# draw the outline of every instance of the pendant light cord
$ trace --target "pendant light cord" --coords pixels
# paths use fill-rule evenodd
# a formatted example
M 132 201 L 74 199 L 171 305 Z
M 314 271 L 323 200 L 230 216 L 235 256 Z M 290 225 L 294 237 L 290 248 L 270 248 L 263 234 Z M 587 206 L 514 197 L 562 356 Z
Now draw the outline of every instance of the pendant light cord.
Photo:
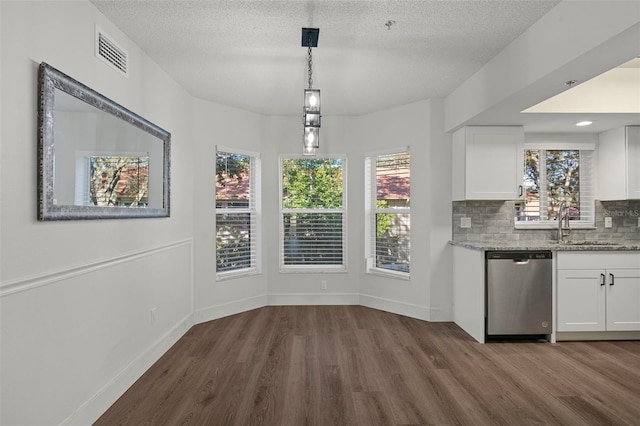
M 311 36 L 309 36 L 308 58 L 308 89 L 312 89 L 312 85 L 313 81 L 312 76 L 313 71 L 312 70 L 312 53 L 311 40 Z

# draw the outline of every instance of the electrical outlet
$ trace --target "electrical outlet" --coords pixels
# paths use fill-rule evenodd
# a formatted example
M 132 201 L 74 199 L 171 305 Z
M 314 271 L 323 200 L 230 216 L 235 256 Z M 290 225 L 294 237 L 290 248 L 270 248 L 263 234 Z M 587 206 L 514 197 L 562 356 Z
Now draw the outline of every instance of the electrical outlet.
M 150 310 L 150 323 L 153 324 L 155 323 L 156 317 L 156 312 L 157 308 L 155 307 Z
M 608 216 L 604 218 L 604 227 L 607 228 L 611 228 L 612 226 L 612 217 Z
M 325 280 L 321 280 L 321 290 L 327 290 L 327 281 Z
M 460 220 L 460 227 L 463 228 L 471 228 L 471 218 L 469 217 L 462 217 Z
M 638 219 L 638 227 L 640 227 L 640 216 Z

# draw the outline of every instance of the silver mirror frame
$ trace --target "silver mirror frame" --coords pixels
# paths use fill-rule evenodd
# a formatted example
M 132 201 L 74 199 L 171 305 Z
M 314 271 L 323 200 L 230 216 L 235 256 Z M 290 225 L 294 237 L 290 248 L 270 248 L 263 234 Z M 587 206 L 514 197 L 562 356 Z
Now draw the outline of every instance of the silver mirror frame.
M 38 221 L 96 219 L 112 219 L 166 217 L 170 217 L 170 154 L 171 134 L 163 129 L 47 64 L 43 62 L 39 65 L 38 82 Z M 54 178 L 55 148 L 54 127 L 55 89 L 58 89 L 100 110 L 127 122 L 159 139 L 163 144 L 163 208 L 138 208 L 111 206 L 107 207 L 99 206 L 60 205 L 54 204 Z

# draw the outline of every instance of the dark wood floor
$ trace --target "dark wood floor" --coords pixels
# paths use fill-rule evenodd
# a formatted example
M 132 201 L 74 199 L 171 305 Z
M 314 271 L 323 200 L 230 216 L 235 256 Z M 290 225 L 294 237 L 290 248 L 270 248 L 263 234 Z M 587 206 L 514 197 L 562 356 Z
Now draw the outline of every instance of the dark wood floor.
M 195 326 L 153 366 L 97 421 L 97 425 L 132 425 L 155 424 L 180 425 L 449 425 L 514 425 L 537 424 L 575 425 L 640 425 L 640 342 L 491 343 L 481 346 L 453 323 L 430 323 L 359 306 L 307 306 L 303 307 L 266 307 Z

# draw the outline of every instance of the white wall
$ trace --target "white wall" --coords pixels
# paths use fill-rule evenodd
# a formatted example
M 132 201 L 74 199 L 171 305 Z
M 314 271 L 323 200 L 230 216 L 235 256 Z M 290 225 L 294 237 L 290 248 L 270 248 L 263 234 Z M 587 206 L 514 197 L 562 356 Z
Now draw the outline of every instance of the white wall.
M 429 321 L 451 321 L 453 317 L 453 283 L 452 278 L 453 256 L 452 248 L 448 243 L 452 236 L 452 181 L 450 177 L 450 166 L 452 162 L 452 135 L 444 133 L 444 112 L 443 101 L 439 99 L 429 101 L 430 108 L 429 123 L 429 166 L 428 171 L 429 193 L 428 199 L 429 213 L 430 249 L 429 286 L 430 290 L 429 303 Z
M 451 320 L 450 252 L 451 216 L 450 187 L 448 166 L 451 162 L 450 140 L 442 132 L 442 101 L 424 101 L 360 117 L 324 117 L 320 135 L 321 147 L 318 153 L 344 154 L 347 160 L 347 271 L 342 273 L 281 273 L 279 266 L 279 158 L 288 154 L 299 155 L 301 151 L 301 124 L 298 117 L 262 116 L 196 100 L 193 114 L 196 139 L 194 236 L 195 322 L 201 322 L 264 305 L 297 304 L 361 304 L 424 319 Z M 215 281 L 214 185 L 215 173 L 212 162 L 216 144 L 260 152 L 262 161 L 262 274 L 220 282 Z M 366 152 L 410 145 L 412 157 L 412 272 L 410 281 L 364 274 L 364 157 Z M 327 281 L 327 290 L 321 290 L 321 281 Z
M 266 305 L 266 282 L 265 278 L 269 265 L 263 261 L 262 274 L 221 281 L 216 281 L 215 228 L 215 159 L 216 145 L 259 153 L 264 157 L 268 157 L 269 145 L 261 130 L 263 125 L 263 116 L 199 100 L 194 100 L 192 123 L 194 133 L 195 155 L 193 160 L 194 178 L 193 186 L 194 198 L 194 246 L 195 308 L 194 321 L 197 323 L 244 311 Z M 271 171 L 265 169 L 266 159 L 261 157 L 263 176 Z M 269 248 L 268 240 L 263 237 L 263 252 L 267 252 Z M 270 194 L 266 185 L 263 189 L 263 199 Z M 267 221 L 262 223 L 267 228 Z
M 363 173 L 363 159 L 358 156 L 359 144 L 354 137 L 351 117 L 323 117 L 322 127 L 320 131 L 320 148 L 318 153 L 344 154 L 347 159 L 347 257 L 348 271 L 344 273 L 281 273 L 279 269 L 279 156 L 289 154 L 300 155 L 302 151 L 302 125 L 299 117 L 265 117 L 265 139 L 270 146 L 264 149 L 263 174 L 263 217 L 265 248 L 265 259 L 267 263 L 268 301 L 269 305 L 292 304 L 357 304 L 363 257 L 361 248 L 362 242 L 363 183 L 361 177 Z M 321 280 L 327 280 L 327 290 L 321 290 Z
M 411 155 L 411 279 L 408 281 L 366 274 L 361 275 L 360 299 L 363 305 L 429 320 L 450 320 L 451 303 L 450 250 L 447 244 L 451 231 L 451 206 L 449 168 L 451 161 L 450 141 L 442 132 L 442 102 L 437 100 L 419 102 L 394 108 L 354 119 L 355 139 L 359 142 L 358 154 L 361 162 L 366 152 L 398 147 L 409 146 Z M 352 177 L 358 180 L 359 198 L 354 201 L 363 206 L 364 171 L 360 170 L 358 174 Z M 363 246 L 355 262 L 364 263 Z M 363 207 L 360 207 L 358 221 L 362 222 Z
M 1 7 L 2 108 L 0 193 L 1 235 L 0 283 L 2 336 L 1 403 L 0 424 L 57 424 L 67 421 L 79 424 L 89 424 L 188 328 L 192 309 L 191 265 L 192 261 L 193 175 L 192 168 L 193 142 L 190 118 L 191 98 L 88 2 L 2 2 Z M 37 67 L 42 60 L 169 131 L 172 135 L 172 194 L 170 218 L 153 219 L 40 222 L 36 221 L 36 163 Z M 129 52 L 130 78 L 121 76 L 94 56 L 94 28 L 97 24 Z M 155 308 L 155 322 L 151 322 L 151 308 Z

